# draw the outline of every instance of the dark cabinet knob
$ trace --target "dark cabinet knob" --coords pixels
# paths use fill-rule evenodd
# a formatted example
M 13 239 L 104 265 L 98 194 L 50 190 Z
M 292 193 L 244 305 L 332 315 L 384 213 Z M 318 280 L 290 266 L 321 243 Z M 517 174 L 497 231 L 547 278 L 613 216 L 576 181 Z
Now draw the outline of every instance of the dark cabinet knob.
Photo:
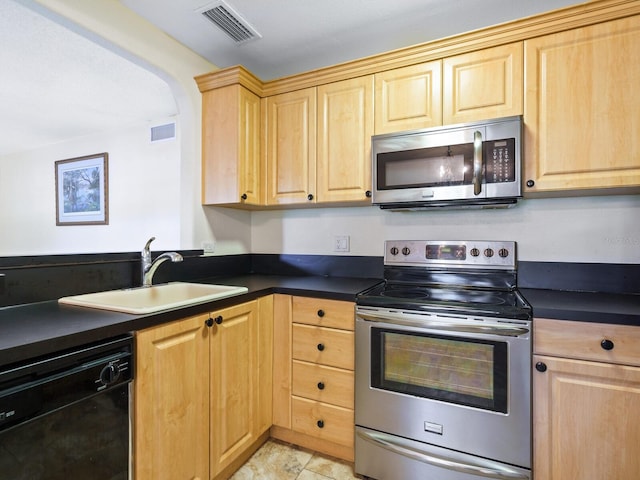
M 314 197 L 313 194 L 308 194 L 307 197 L 308 200 L 311 201 L 315 198 Z
M 318 317 L 324 317 L 325 313 L 322 309 L 319 309 L 317 312 Z
M 248 197 L 246 193 L 244 193 L 241 195 L 241 199 L 243 200 L 247 200 Z
M 367 198 L 371 198 L 372 196 L 372 192 L 369 190 L 368 189 L 365 193 L 365 195 Z
M 614 347 L 614 342 L 608 339 L 603 339 L 600 344 L 603 349 L 608 351 L 613 349 Z
M 547 367 L 545 363 L 541 362 L 537 362 L 535 366 L 535 367 L 538 372 L 545 372 L 547 369 Z
M 534 186 L 535 184 L 535 183 L 532 179 L 526 181 L 526 186 L 530 188 Z
M 323 351 L 325 348 L 324 344 L 320 343 L 317 345 L 317 349 L 320 351 Z
M 322 382 L 318 382 L 317 387 L 320 390 L 324 390 L 325 386 L 326 385 Z
M 208 327 L 212 327 L 214 323 L 214 320 L 211 318 L 207 318 L 209 319 L 205 320 L 205 325 Z
M 319 420 L 317 421 L 317 425 L 319 428 L 323 428 L 324 426 L 324 422 L 323 420 Z
M 221 316 L 217 316 L 215 319 L 215 323 L 217 324 L 221 324 L 223 321 L 223 317 Z

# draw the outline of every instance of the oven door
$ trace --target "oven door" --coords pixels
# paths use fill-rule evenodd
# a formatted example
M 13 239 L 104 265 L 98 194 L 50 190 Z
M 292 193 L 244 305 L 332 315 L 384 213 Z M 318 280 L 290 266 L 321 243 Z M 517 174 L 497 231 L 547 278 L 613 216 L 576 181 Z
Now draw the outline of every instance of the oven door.
M 526 468 L 531 468 L 531 342 L 530 321 L 444 316 L 358 306 L 356 313 L 356 425 L 381 432 Z

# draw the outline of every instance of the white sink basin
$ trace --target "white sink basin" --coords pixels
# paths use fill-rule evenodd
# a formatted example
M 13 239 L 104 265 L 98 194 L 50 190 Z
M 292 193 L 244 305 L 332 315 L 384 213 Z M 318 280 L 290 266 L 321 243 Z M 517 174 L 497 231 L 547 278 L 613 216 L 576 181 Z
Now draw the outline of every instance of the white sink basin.
M 241 294 L 249 290 L 245 287 L 177 282 L 129 289 L 114 290 L 59 298 L 59 303 L 113 311 L 134 314 L 146 314 L 168 309 L 182 307 L 228 297 Z

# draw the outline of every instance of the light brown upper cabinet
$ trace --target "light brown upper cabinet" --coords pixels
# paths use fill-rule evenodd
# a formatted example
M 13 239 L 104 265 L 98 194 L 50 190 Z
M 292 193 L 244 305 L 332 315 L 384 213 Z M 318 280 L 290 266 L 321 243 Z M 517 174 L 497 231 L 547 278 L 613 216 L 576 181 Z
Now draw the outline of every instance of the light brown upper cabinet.
M 272 96 L 265 99 L 265 144 L 267 175 L 267 205 L 330 203 L 337 202 L 366 201 L 371 182 L 370 163 L 370 138 L 373 133 L 373 76 L 367 76 Z
M 577 193 L 597 189 L 640 186 L 640 96 L 638 92 L 640 73 L 640 17 L 635 16 L 531 39 L 525 42 L 526 82 L 525 117 L 525 194 L 571 191 Z
M 265 148 L 267 172 L 267 189 L 266 204 L 276 205 L 311 202 L 315 191 L 316 172 L 316 87 L 305 89 L 264 98 L 265 132 Z
M 316 187 L 317 203 L 366 201 L 370 195 L 371 185 L 371 137 L 373 133 L 373 76 L 367 76 L 333 83 L 318 87 L 317 152 L 317 182 Z
M 443 62 L 443 123 L 446 125 L 523 114 L 523 42 L 518 42 L 445 58 Z
M 442 103 L 441 78 L 442 62 L 439 60 L 395 69 L 375 74 L 375 134 L 380 134 L 438 126 L 442 125 Z
M 239 206 L 264 204 L 264 175 L 261 163 L 260 146 L 260 98 L 240 84 L 235 84 L 203 92 L 202 96 L 203 124 L 202 139 L 203 143 L 202 164 L 202 203 L 206 205 L 226 205 Z

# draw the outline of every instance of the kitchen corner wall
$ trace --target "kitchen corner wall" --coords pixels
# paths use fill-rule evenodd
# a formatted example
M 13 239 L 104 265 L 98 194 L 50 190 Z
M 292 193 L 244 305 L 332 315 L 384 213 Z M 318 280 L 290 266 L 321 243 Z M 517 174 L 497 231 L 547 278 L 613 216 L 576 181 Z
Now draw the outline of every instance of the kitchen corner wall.
M 640 195 L 537 199 L 527 199 L 510 209 L 399 212 L 382 211 L 376 207 L 332 208 L 252 212 L 251 242 L 253 253 L 272 253 L 383 256 L 383 241 L 390 239 L 433 239 L 510 240 L 518 242 L 518 258 L 522 261 L 607 263 L 640 264 Z M 350 239 L 350 250 L 347 254 L 333 252 L 334 235 L 348 235 Z

